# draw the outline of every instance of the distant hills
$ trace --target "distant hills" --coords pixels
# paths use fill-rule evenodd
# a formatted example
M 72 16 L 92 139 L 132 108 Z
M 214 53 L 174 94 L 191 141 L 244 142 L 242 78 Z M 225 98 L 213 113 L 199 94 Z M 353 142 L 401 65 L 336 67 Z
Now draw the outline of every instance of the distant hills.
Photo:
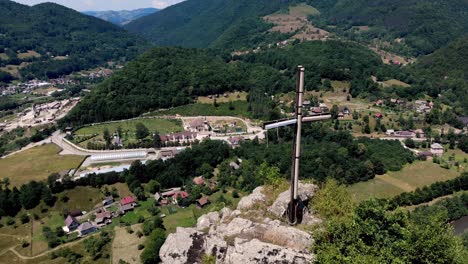
M 121 26 L 127 24 L 132 21 L 139 18 L 160 11 L 155 8 L 143 8 L 141 9 L 130 10 L 112 11 L 87 11 L 82 13 L 96 17 L 101 19 Z
M 226 0 L 222 1 L 216 0 L 188 0 L 164 9 L 156 13 L 143 17 L 131 22 L 124 27 L 128 30 L 141 35 L 155 44 L 163 46 L 204 47 L 212 46 L 222 35 L 229 32 L 238 36 L 242 36 L 247 33 L 252 34 L 258 34 L 257 27 L 264 31 L 269 28 L 261 21 L 260 17 L 278 11 L 281 7 L 286 7 L 293 1 L 283 0 Z M 227 39 L 232 39 L 231 37 L 223 36 Z
M 428 94 L 434 97 L 439 97 L 440 100 L 448 105 L 454 106 L 457 113 L 468 115 L 468 63 L 468 36 L 457 40 L 429 55 L 421 57 L 416 64 L 409 68 L 417 78 L 419 82 L 426 90 Z
M 364 30 L 359 32 L 355 38 L 364 38 L 369 40 L 377 38 L 383 41 L 381 45 L 401 43 L 399 51 L 410 53 L 414 55 L 429 54 L 468 33 L 468 1 L 452 0 L 395 0 L 391 1 L 385 0 L 376 0 L 372 1 L 364 0 L 309 0 L 310 4 L 317 7 L 321 12 L 320 20 L 325 24 L 337 26 L 337 32 L 346 34 L 356 30 L 358 26 L 369 26 Z
M 146 38 L 155 44 L 163 46 L 204 47 L 223 47 L 226 42 L 220 44 L 221 39 L 227 40 L 246 39 L 251 42 L 263 37 L 263 33 L 272 26 L 263 22 L 260 17 L 286 9 L 288 6 L 300 3 L 306 3 L 320 10 L 320 15 L 310 17 L 314 24 L 348 38 L 359 40 L 373 41 L 377 39 L 381 41 L 380 46 L 389 46 L 398 53 L 415 56 L 431 53 L 463 35 L 468 33 L 468 1 L 450 0 L 443 1 L 437 0 L 397 0 L 393 1 L 381 0 L 370 1 L 364 0 L 229 0 L 222 1 L 215 0 L 188 0 L 155 13 L 135 20 L 126 25 L 125 28 Z M 239 43 L 238 47 L 246 46 L 245 43 Z
M 88 16 L 63 6 L 51 3 L 40 4 L 33 6 L 22 5 L 12 1 L 0 0 L 0 70 L 8 71 L 17 77 L 35 78 L 54 78 L 76 71 L 92 68 L 110 61 L 119 62 L 125 62 L 132 59 L 149 47 L 146 41 L 108 22 Z

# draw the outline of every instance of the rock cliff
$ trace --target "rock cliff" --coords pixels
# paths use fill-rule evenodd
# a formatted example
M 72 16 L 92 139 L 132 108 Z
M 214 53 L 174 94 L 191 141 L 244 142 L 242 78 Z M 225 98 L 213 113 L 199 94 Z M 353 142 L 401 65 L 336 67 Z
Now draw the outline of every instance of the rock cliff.
M 210 255 L 216 257 L 216 263 L 227 263 L 231 264 L 244 263 L 312 263 L 315 256 L 309 251 L 313 243 L 313 238 L 309 233 L 288 225 L 283 217 L 289 198 L 289 191 L 280 194 L 270 207 L 267 202 L 263 187 L 258 187 L 249 196 L 243 197 L 234 211 L 228 208 L 224 208 L 218 212 L 212 212 L 202 216 L 198 219 L 196 228 L 177 228 L 176 232 L 169 235 L 165 243 L 160 250 L 160 256 L 163 263 L 179 264 L 188 263 L 202 263 L 203 256 Z M 300 184 L 299 194 L 303 200 L 307 201 L 312 197 L 317 187 L 312 184 Z M 312 224 L 321 221 L 308 212 L 304 217 L 303 223 Z

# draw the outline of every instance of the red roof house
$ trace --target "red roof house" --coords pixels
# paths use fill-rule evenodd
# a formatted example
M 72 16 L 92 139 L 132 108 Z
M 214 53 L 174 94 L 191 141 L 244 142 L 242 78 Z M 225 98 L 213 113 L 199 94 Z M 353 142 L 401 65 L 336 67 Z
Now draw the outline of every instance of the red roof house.
M 179 196 L 183 199 L 189 197 L 189 194 L 188 193 L 184 191 L 181 191 L 173 195 L 173 199 L 176 200 L 179 198 Z
M 380 113 L 376 113 L 375 116 L 375 118 L 379 118 L 377 119 L 383 118 L 383 115 Z
M 201 177 L 196 177 L 193 179 L 193 183 L 196 185 L 203 185 L 205 182 L 203 178 L 204 177 L 199 176 Z
M 132 196 L 129 196 L 125 197 L 120 201 L 121 205 L 124 205 L 136 203 L 136 201 Z

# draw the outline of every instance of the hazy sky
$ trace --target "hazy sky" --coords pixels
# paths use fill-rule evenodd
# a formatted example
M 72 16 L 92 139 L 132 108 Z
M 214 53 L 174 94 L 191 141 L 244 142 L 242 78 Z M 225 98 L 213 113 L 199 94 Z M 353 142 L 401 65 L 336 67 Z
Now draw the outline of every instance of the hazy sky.
M 184 1 L 185 0 L 13 0 L 16 2 L 29 5 L 34 5 L 39 3 L 48 2 L 52 2 L 72 8 L 79 11 L 85 11 L 120 10 L 127 10 L 141 8 L 154 7 L 160 9 L 164 8 L 171 5 Z

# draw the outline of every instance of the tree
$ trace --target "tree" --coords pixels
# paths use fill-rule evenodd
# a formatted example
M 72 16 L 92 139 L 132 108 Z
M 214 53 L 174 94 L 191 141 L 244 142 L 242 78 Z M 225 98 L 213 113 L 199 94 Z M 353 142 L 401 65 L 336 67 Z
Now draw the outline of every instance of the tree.
M 337 105 L 333 105 L 331 111 L 330 109 L 330 113 L 333 119 L 337 119 L 338 117 L 339 110 Z
M 415 148 L 416 146 L 416 145 L 415 141 L 409 138 L 405 140 L 405 146 L 407 146 L 409 148 Z
M 145 248 L 140 257 L 143 264 L 151 264 L 158 263 L 161 261 L 159 257 L 159 251 L 166 239 L 165 230 L 158 228 L 154 230 L 153 230 L 150 236 L 148 237 L 147 242 Z
M 460 139 L 459 138 L 458 146 L 460 149 L 466 153 L 468 153 L 468 135 L 462 135 Z
M 153 194 L 160 191 L 161 187 L 161 184 L 157 181 L 153 179 L 148 182 L 147 187 L 148 193 L 149 191 L 152 195 Z
M 136 131 L 135 130 L 136 138 L 140 140 L 141 140 L 149 136 L 149 131 L 147 127 L 142 123 L 141 124 L 140 122 L 135 125 Z
M 109 128 L 104 128 L 103 133 L 103 138 L 105 141 L 107 146 L 109 146 L 111 144 L 112 138 L 108 129 Z

